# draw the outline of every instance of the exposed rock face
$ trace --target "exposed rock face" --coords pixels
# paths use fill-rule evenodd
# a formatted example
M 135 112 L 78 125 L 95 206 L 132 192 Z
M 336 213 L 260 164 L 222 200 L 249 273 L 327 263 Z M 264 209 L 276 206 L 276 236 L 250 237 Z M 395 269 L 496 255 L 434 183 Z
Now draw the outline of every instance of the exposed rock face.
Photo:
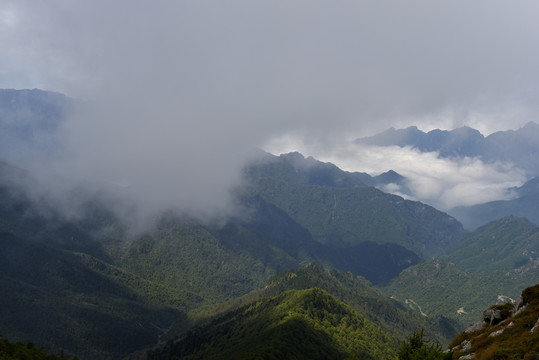
M 462 347 L 463 351 L 467 351 L 471 349 L 471 342 L 469 340 L 465 340 L 462 344 Z
M 509 354 L 515 359 L 539 359 L 539 284 L 523 290 L 521 298 L 514 304 L 508 303 L 501 305 L 493 305 L 483 313 L 483 320 L 473 324 L 461 334 L 457 336 L 451 345 L 454 358 L 459 360 L 472 359 L 491 359 L 506 358 L 504 354 Z
M 525 304 L 523 297 L 520 297 L 515 303 L 513 310 L 513 316 L 515 316 L 517 315 L 526 308 L 527 304 Z
M 535 324 L 530 331 L 532 333 L 534 333 L 537 329 L 539 326 L 539 317 Z
M 500 335 L 504 332 L 504 329 L 499 329 L 501 330 L 495 331 L 489 334 L 489 337 L 494 337 Z
M 483 320 L 491 325 L 495 325 L 499 323 L 505 319 L 504 315 L 503 315 L 501 310 L 493 308 L 494 309 L 487 309 L 483 314 Z
M 486 322 L 482 320 L 481 320 L 469 326 L 465 331 L 465 333 L 470 333 L 478 331 L 483 328 L 486 324 Z

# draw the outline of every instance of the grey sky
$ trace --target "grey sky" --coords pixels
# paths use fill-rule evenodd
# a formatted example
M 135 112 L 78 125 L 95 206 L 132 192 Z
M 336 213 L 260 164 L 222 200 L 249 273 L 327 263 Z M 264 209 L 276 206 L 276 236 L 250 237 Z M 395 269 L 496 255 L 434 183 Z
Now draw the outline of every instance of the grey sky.
M 65 132 L 69 148 L 68 169 L 83 177 L 133 186 L 148 196 L 143 201 L 170 204 L 211 204 L 226 197 L 226 189 L 237 181 L 237 171 L 251 149 L 281 136 L 294 136 L 328 148 L 335 141 L 364 135 L 392 126 L 451 127 L 467 124 L 486 132 L 517 127 L 537 118 L 539 87 L 539 3 L 535 1 L 352 1 L 286 0 L 258 1 L 134 1 L 4 0 L 0 5 L 0 88 L 39 88 L 59 91 L 100 105 L 92 117 L 82 115 L 71 120 Z M 190 188 L 189 193 L 175 194 L 176 188 Z
M 198 114 L 202 110 L 221 121 L 278 132 L 317 127 L 323 129 L 349 127 L 361 132 L 360 125 L 381 118 L 389 122 L 415 116 L 452 114 L 456 123 L 462 123 L 472 113 L 501 114 L 519 105 L 535 112 L 539 80 L 536 68 L 539 58 L 539 4 L 532 0 L 509 4 L 505 1 L 306 1 L 165 1 L 149 3 L 145 1 L 23 1 L 3 1 L 0 8 L 2 53 L 0 87 L 41 87 L 83 97 L 103 92 L 108 97 L 131 91 L 160 92 Z M 504 129 L 513 124 L 500 124 Z

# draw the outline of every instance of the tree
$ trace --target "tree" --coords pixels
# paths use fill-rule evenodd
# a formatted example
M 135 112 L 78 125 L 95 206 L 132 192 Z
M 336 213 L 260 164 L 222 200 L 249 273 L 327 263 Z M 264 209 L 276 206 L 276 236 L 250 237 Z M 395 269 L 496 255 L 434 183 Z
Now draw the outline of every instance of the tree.
M 452 359 L 452 353 L 443 351 L 441 346 L 437 343 L 433 343 L 428 339 L 426 337 L 423 330 L 419 332 L 415 330 L 413 335 L 409 337 L 408 341 L 402 345 L 398 353 L 398 360 L 448 360 Z

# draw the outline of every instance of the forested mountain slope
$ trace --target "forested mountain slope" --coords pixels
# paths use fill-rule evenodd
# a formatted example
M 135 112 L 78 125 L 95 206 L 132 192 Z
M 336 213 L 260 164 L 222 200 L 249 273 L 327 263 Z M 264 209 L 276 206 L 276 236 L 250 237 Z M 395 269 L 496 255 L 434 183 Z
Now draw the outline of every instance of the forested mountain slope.
M 511 270 L 535 261 L 539 258 L 539 227 L 524 218 L 510 216 L 489 223 L 466 235 L 456 244 L 447 251 L 446 256 L 447 260 L 456 264 L 467 271 L 476 272 L 503 270 Z
M 384 289 L 385 293 L 394 296 L 402 301 L 407 301 L 411 307 L 430 316 L 442 315 L 460 321 L 462 325 L 466 325 L 478 317 L 483 308 L 492 303 L 503 302 L 516 298 L 521 289 L 539 282 L 539 228 L 525 218 L 507 217 L 492 222 L 466 235 L 449 249 L 441 258 L 432 260 L 407 268 Z
M 301 290 L 313 288 L 319 288 L 326 291 L 339 300 L 347 304 L 395 338 L 402 341 L 406 340 L 411 333 L 418 329 L 425 329 L 430 337 L 441 343 L 448 343 L 460 329 L 461 325 L 457 322 L 443 317 L 425 317 L 406 306 L 404 302 L 397 301 L 384 294 L 362 277 L 351 273 L 325 267 L 313 262 L 304 267 L 283 272 L 273 276 L 265 286 L 246 295 L 223 303 L 201 307 L 189 313 L 189 316 L 194 322 L 219 316 L 248 303 L 275 296 L 285 291 L 292 290 Z
M 351 308 L 320 289 L 307 289 L 286 291 L 277 296 L 262 300 L 240 308 L 207 324 L 189 331 L 177 340 L 170 341 L 147 354 L 147 359 L 250 359 L 254 358 L 275 359 L 342 359 L 354 355 L 362 359 L 394 359 L 398 343 L 386 333 Z
M 67 354 L 77 355 L 82 358 L 117 358 L 119 354 L 134 351 L 142 345 L 148 346 L 156 342 L 159 333 L 152 324 L 164 328 L 171 322 L 185 320 L 182 307 L 173 305 L 173 299 L 160 287 L 110 267 L 89 255 L 61 250 L 36 241 L 31 241 L 2 231 L 0 235 L 0 286 L 2 290 L 0 305 L 1 332 L 8 338 L 33 342 L 54 352 L 65 349 Z
M 252 185 L 250 190 L 268 202 L 278 207 L 284 211 L 299 224 L 309 231 L 318 243 L 342 246 L 357 245 L 367 242 L 396 244 L 414 252 L 421 257 L 429 257 L 440 253 L 458 240 L 463 232 L 462 226 L 453 218 L 427 205 L 417 202 L 405 200 L 401 197 L 385 193 L 372 187 L 362 186 L 354 173 L 347 173 L 330 164 L 326 164 L 310 159 L 305 159 L 301 154 L 293 153 L 277 157 L 269 155 L 247 167 L 245 173 Z
M 165 216 L 145 233 L 132 235 L 99 198 L 88 202 L 84 212 L 78 218 L 66 219 L 44 198 L 37 203 L 26 195 L 25 187 L 36 181 L 28 172 L 4 163 L 1 167 L 0 206 L 0 255 L 3 259 L 1 279 L 6 295 L 2 298 L 1 331 L 14 340 L 31 340 L 54 351 L 65 349 L 68 354 L 76 354 L 86 358 L 115 358 L 156 342 L 167 331 L 182 332 L 192 324 L 185 314 L 201 306 L 233 299 L 263 286 L 271 276 L 286 269 L 297 268 L 314 260 L 338 268 L 365 275 L 375 282 L 386 282 L 405 268 L 418 262 L 420 257 L 403 246 L 392 243 L 376 232 L 388 230 L 386 226 L 372 227 L 370 240 L 354 244 L 343 242 L 317 241 L 310 230 L 299 223 L 284 210 L 266 200 L 251 189 L 239 191 L 239 199 L 250 215 L 231 219 L 225 224 L 202 224 L 192 219 L 171 214 Z M 355 183 L 347 190 L 372 189 L 383 199 L 384 193 Z M 275 182 L 275 191 L 288 184 Z M 340 176 L 348 174 L 332 168 Z M 104 331 L 100 326 L 104 323 L 108 324 Z
M 487 305 L 494 303 L 504 303 L 509 300 L 515 300 L 522 289 L 539 281 L 539 261 L 535 260 L 523 266 L 509 271 L 501 270 L 478 273 L 467 272 L 452 263 L 448 263 L 442 260 L 434 259 L 405 269 L 402 273 L 387 286 L 382 289 L 384 293 L 406 303 L 418 312 L 431 317 L 442 316 L 459 321 L 462 326 L 466 326 L 476 320 Z
M 537 250 L 522 245 L 526 224 L 515 224 L 515 251 L 497 251 L 498 244 L 490 249 L 505 256 L 492 263 L 492 267 L 518 266 L 503 272 L 490 271 L 481 275 L 469 273 L 439 261 L 419 262 L 472 244 L 459 242 L 464 232 L 459 222 L 434 208 L 385 193 L 367 185 L 400 177 L 392 172 L 375 180 L 366 174 L 345 172 L 333 165 L 292 153 L 280 156 L 264 154 L 244 168 L 245 182 L 233 192 L 242 215 L 216 221 L 201 221 L 169 210 L 142 231 L 133 231 L 115 215 L 106 192 L 86 192 L 83 185 L 65 197 L 76 197 L 80 210 L 75 216 L 67 216 L 51 198 L 40 196 L 38 177 L 5 161 L 0 163 L 0 281 L 3 291 L 0 301 L 0 331 L 8 339 L 30 341 L 57 353 L 61 350 L 84 359 L 115 359 L 183 333 L 204 319 L 212 318 L 253 300 L 264 302 L 276 297 L 293 306 L 308 293 L 324 303 L 343 302 L 393 339 L 404 340 L 414 329 L 426 328 L 430 336 L 444 342 L 475 312 L 475 308 L 492 302 L 494 284 L 507 297 L 536 277 L 538 263 L 533 258 L 522 267 L 518 252 Z M 17 96 L 44 100 L 35 117 L 27 116 L 29 130 L 49 133 L 51 142 L 62 116 L 62 96 L 31 91 Z M 345 346 L 336 339 L 305 324 L 317 323 L 321 319 L 306 318 L 296 323 L 323 343 L 331 343 L 328 354 L 350 355 L 371 349 Z M 385 297 L 368 282 L 380 286 L 391 282 Z M 30 107 L 17 115 L 34 114 L 29 102 L 16 102 Z M 393 299 L 390 294 L 413 305 L 411 309 Z M 31 136 L 21 136 L 17 141 L 37 141 Z M 286 322 L 285 328 L 293 334 L 295 327 Z M 490 231 L 501 232 L 495 227 L 483 236 L 486 240 Z M 416 304 L 429 316 L 422 316 Z M 482 235 L 476 233 L 478 247 Z M 317 287 L 328 293 L 313 292 Z M 511 239 L 497 234 L 499 240 Z M 3 159 L 11 158 L 3 151 Z
M 458 324 L 441 317 L 429 318 L 422 316 L 415 311 L 406 307 L 404 303 L 398 302 L 385 295 L 363 278 L 351 273 L 323 267 L 315 263 L 302 268 L 285 272 L 273 277 L 264 289 L 264 294 L 273 294 L 292 289 L 306 289 L 315 287 L 323 289 L 340 300 L 351 306 L 357 311 L 399 340 L 404 340 L 415 330 L 423 328 L 428 332 L 431 337 L 441 342 L 445 342 L 453 337 L 456 333 Z

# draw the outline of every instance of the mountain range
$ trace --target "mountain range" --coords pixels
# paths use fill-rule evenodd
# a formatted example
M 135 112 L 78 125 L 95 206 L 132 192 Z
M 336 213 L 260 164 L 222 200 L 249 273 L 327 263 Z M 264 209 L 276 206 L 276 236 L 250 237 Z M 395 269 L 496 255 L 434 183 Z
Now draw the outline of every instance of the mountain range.
M 533 122 L 529 122 L 520 129 L 495 132 L 485 137 L 477 130 L 466 126 L 449 131 L 436 129 L 425 133 L 414 126 L 403 129 L 391 128 L 373 136 L 356 139 L 354 143 L 366 145 L 410 147 L 422 152 L 436 152 L 438 157 L 451 159 L 476 158 L 486 163 L 501 163 L 512 164 L 517 170 L 525 173 L 528 181 L 520 187 L 507 188 L 505 192 L 510 199 L 500 199 L 469 206 L 458 206 L 447 211 L 461 222 L 466 229 L 472 230 L 489 222 L 507 216 L 514 216 L 525 217 L 539 225 L 538 177 L 539 171 L 539 145 L 536 140 L 539 135 L 539 125 Z M 407 179 L 403 178 L 395 182 L 399 187 L 400 192 L 413 198 L 415 194 L 406 187 Z M 371 184 L 378 187 L 383 188 L 383 184 Z
M 32 342 L 47 351 L 87 359 L 146 358 L 150 359 L 195 358 L 398 358 L 400 345 L 417 330 L 424 329 L 432 340 L 446 345 L 491 303 L 515 300 L 523 288 L 539 283 L 537 226 L 524 218 L 504 217 L 468 233 L 457 219 L 428 205 L 383 192 L 372 185 L 403 180 L 392 171 L 377 177 L 343 171 L 334 165 L 295 153 L 278 156 L 263 153 L 243 168 L 244 183 L 234 190 L 235 201 L 242 210 L 241 214 L 217 221 L 204 221 L 171 211 L 161 214 L 150 228 L 134 233 L 102 198 L 85 194 L 81 204 L 84 210 L 78 217 L 67 217 L 47 198 L 36 199 L 26 191 L 40 184 L 30 170 L 19 168 L 8 151 L 0 165 L 0 288 L 0 331 L 6 340 Z M 533 183 L 517 189 L 524 197 L 534 193 Z M 51 123 L 60 122 L 60 112 L 51 112 Z M 42 96 L 41 91 L 29 91 L 23 97 Z
M 375 283 L 387 282 L 405 268 L 420 261 L 424 254 L 440 252 L 460 238 L 463 229 L 454 219 L 425 205 L 404 200 L 358 183 L 341 187 L 313 184 L 292 166 L 288 156 L 270 157 L 246 170 L 253 179 L 252 185 L 242 191 L 240 197 L 245 207 L 250 209 L 250 217 L 233 219 L 222 225 L 201 224 L 192 219 L 171 215 L 165 216 L 147 233 L 131 236 L 111 212 L 95 203 L 88 205 L 87 216 L 76 220 L 67 220 L 52 213 L 43 213 L 46 204 L 35 205 L 16 184 L 6 181 L 0 186 L 1 281 L 5 294 L 2 299 L 2 333 L 17 340 L 38 342 L 49 350 L 61 349 L 84 358 L 115 358 L 153 343 L 170 328 L 172 332 L 182 332 L 197 321 L 188 317 L 189 312 L 203 306 L 239 297 L 264 286 L 271 276 L 281 271 L 302 266 L 314 260 L 329 266 L 362 274 Z M 32 175 L 4 163 L 0 179 L 22 178 Z M 363 216 L 374 221 L 376 212 L 385 217 L 370 225 L 363 220 L 349 228 L 344 227 L 346 215 L 351 219 Z M 264 198 L 275 191 L 269 187 L 287 189 L 286 198 L 279 196 L 270 203 Z M 325 208 L 317 210 L 302 204 L 315 204 L 322 198 L 329 199 Z M 255 176 L 263 174 L 265 183 L 256 183 Z M 339 170 L 336 174 L 345 179 L 347 174 Z M 326 234 L 332 234 L 334 240 L 325 240 Z M 295 175 L 285 182 L 278 178 Z M 296 153 L 291 158 L 301 160 Z M 100 324 L 108 325 L 100 330 Z
M 28 152 L 52 152 L 57 148 L 59 139 L 58 132 L 60 127 L 75 106 L 76 101 L 62 94 L 38 89 L 28 90 L 0 89 L 0 148 L 1 158 L 5 160 L 16 159 Z
M 539 178 L 535 177 L 530 180 L 520 187 L 508 189 L 511 192 L 515 194 L 515 198 L 508 200 L 498 200 L 471 206 L 460 206 L 452 209 L 448 212 L 457 219 L 468 229 L 474 229 L 489 222 L 503 217 L 512 215 L 520 217 L 524 217 L 538 225 L 539 223 Z
M 385 146 L 393 145 L 402 147 L 409 146 L 423 152 L 438 152 L 440 157 L 477 157 L 486 162 L 509 162 L 526 171 L 529 176 L 537 176 L 539 172 L 539 145 L 536 140 L 539 136 L 539 124 L 530 121 L 523 127 L 516 130 L 498 131 L 485 137 L 478 130 L 465 126 L 450 131 L 436 129 L 426 133 L 413 126 L 403 129 L 392 128 L 373 136 L 365 137 L 354 140 L 358 144 Z

